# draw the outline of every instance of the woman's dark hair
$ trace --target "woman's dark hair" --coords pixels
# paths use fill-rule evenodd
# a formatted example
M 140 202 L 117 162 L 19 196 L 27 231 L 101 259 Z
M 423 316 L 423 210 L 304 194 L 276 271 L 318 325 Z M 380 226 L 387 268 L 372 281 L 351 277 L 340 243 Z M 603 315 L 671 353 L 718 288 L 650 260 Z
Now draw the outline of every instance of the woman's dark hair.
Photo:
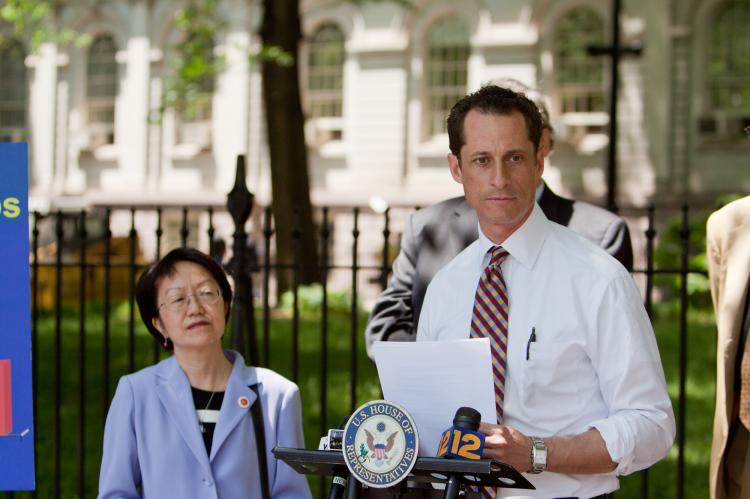
M 159 317 L 159 308 L 157 302 L 157 288 L 161 279 L 173 275 L 177 262 L 191 262 L 203 267 L 213 278 L 218 284 L 226 308 L 225 321 L 229 319 L 232 297 L 232 291 L 226 275 L 221 265 L 207 255 L 196 249 L 182 246 L 171 251 L 160 260 L 152 265 L 142 273 L 136 285 L 135 296 L 142 320 L 150 334 L 154 336 L 158 343 L 167 350 L 173 350 L 172 340 L 166 339 L 153 325 L 153 319 Z

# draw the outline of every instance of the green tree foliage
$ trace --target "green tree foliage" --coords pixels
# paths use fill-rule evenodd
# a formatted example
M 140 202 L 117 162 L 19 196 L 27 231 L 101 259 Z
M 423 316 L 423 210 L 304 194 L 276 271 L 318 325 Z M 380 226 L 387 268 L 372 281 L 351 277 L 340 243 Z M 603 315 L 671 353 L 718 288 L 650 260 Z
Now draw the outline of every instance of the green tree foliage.
M 176 13 L 175 20 L 175 27 L 182 32 L 178 37 L 178 42 L 171 47 L 170 60 L 170 73 L 164 81 L 161 108 L 162 113 L 169 108 L 178 110 L 188 119 L 194 118 L 213 92 L 215 77 L 225 65 L 224 57 L 217 57 L 214 53 L 215 40 L 217 35 L 224 27 L 226 23 L 217 13 L 217 0 L 201 0 L 190 4 Z
M 5 0 L 5 4 L 0 9 L 0 19 L 12 25 L 15 37 L 27 41 L 30 45 L 31 51 L 36 53 L 43 43 L 69 44 L 74 43 L 81 46 L 89 45 L 92 38 L 88 35 L 82 35 L 70 29 L 58 29 L 53 22 L 55 10 L 60 2 L 45 0 Z M 0 35 L 0 44 L 7 39 Z

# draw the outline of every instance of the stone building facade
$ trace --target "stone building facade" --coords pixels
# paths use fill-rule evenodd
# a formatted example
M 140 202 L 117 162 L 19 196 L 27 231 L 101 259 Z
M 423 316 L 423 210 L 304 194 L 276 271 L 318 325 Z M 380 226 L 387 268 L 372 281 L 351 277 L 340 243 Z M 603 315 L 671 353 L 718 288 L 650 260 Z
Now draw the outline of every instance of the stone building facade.
M 611 3 L 603 0 L 414 0 L 409 7 L 397 2 L 352 2 L 328 0 L 301 1 L 304 40 L 299 56 L 314 203 L 320 205 L 423 206 L 461 192 L 446 169 L 447 139 L 443 117 L 457 97 L 497 78 L 514 78 L 547 94 L 558 141 L 544 177 L 557 191 L 602 203 L 605 194 L 609 74 L 607 60 L 586 55 L 587 44 L 607 43 L 611 36 Z M 158 121 L 163 83 L 170 70 L 170 57 L 179 47 L 182 35 L 173 20 L 185 3 L 173 0 L 91 1 L 64 3 L 57 13 L 56 24 L 90 35 L 93 42 L 86 47 L 44 45 L 34 54 L 23 40 L 4 44 L 0 57 L 0 139 L 30 141 L 30 204 L 32 209 L 85 208 L 116 204 L 143 206 L 158 204 L 222 205 L 231 186 L 237 154 L 248 157 L 248 183 L 263 204 L 270 198 L 268 155 L 265 146 L 259 62 L 248 55 L 259 51 L 260 1 L 219 0 L 219 13 L 226 26 L 217 34 L 213 55 L 223 59 L 222 69 L 208 87 L 198 115 L 188 118 L 169 108 Z M 624 3 L 621 26 L 623 42 L 643 45 L 643 55 L 622 60 L 619 106 L 618 203 L 641 206 L 654 199 L 712 198 L 718 192 L 750 191 L 750 143 L 741 131 L 750 121 L 750 0 L 630 0 Z

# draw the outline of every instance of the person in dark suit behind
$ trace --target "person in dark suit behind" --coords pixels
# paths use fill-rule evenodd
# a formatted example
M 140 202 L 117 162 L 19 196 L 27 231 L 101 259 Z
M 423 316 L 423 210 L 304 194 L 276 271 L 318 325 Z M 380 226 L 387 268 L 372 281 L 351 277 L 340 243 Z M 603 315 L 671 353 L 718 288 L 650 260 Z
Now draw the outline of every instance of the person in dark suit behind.
M 417 325 L 427 286 L 438 270 L 451 260 L 478 237 L 478 222 L 476 214 L 468 205 L 464 196 L 446 200 L 416 212 L 410 216 L 401 240 L 401 249 L 393 265 L 393 275 L 389 285 L 379 296 L 372 310 L 365 332 L 368 355 L 372 357 L 371 346 L 376 341 L 415 341 Z M 613 213 L 591 204 L 562 197 L 555 193 L 541 180 L 536 191 L 536 201 L 548 219 L 572 229 L 599 246 L 622 263 L 627 270 L 632 271 L 633 265 L 632 245 L 628 228 L 624 220 Z M 553 131 L 543 96 L 514 80 L 505 80 L 504 84 L 514 90 L 525 93 L 537 106 L 541 114 L 543 127 L 541 143 L 546 158 L 554 147 Z

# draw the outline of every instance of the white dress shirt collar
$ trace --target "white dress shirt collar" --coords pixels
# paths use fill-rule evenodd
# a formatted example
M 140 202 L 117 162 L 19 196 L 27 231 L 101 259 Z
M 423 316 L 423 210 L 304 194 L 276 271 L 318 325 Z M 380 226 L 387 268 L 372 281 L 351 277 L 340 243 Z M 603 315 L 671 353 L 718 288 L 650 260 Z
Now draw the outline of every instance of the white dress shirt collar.
M 527 269 L 533 268 L 542 247 L 547 237 L 549 221 L 546 217 L 537 203 L 535 203 L 531 213 L 525 222 L 500 245 L 516 260 Z M 478 248 L 482 257 L 479 262 L 483 268 L 488 264 L 488 258 L 487 253 L 491 247 L 498 246 L 487 237 L 479 226 L 478 231 L 479 235 Z

